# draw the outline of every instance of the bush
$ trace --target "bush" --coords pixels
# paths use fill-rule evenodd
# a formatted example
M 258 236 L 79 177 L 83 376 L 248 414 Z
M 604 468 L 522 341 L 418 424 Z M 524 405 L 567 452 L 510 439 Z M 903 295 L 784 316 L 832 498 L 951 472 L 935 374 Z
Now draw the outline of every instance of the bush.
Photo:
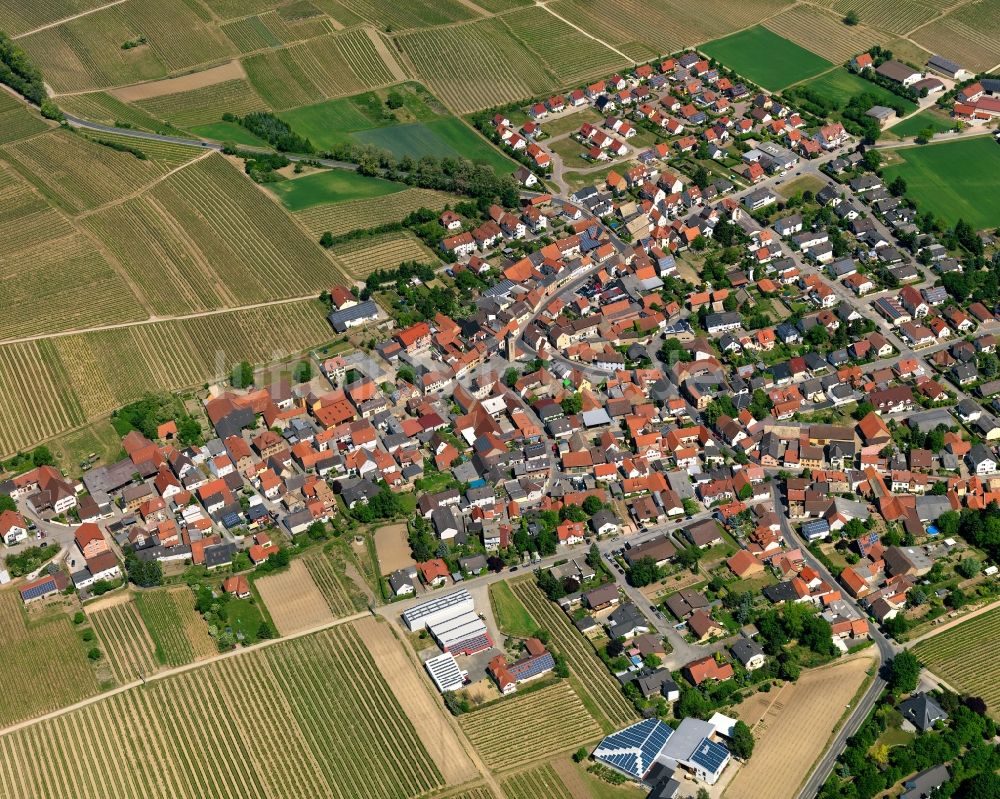
M 86 619 L 85 614 L 81 611 L 79 611 L 74 614 L 73 621 L 74 625 L 79 625 L 83 623 Z
M 88 651 L 87 656 L 91 661 L 98 661 L 101 657 L 101 651 L 97 647 L 93 647 Z
M 85 642 L 89 642 L 93 641 L 95 637 L 95 632 L 89 628 L 84 630 L 81 634 L 82 640 Z

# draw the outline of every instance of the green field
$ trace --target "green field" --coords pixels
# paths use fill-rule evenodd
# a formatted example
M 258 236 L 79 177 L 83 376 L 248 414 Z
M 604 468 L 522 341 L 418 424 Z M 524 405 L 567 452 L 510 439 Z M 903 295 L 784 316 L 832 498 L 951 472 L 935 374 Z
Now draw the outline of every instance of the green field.
M 706 54 L 720 61 L 741 75 L 768 89 L 777 90 L 816 75 L 833 66 L 831 62 L 775 34 L 763 27 L 757 26 L 703 45 L 699 49 Z
M 308 138 L 321 150 L 349 142 L 368 144 L 387 150 L 399 157 L 408 155 L 417 158 L 427 155 L 462 157 L 491 166 L 501 172 L 512 172 L 516 165 L 461 121 L 453 116 L 442 116 L 434 112 L 417 91 L 405 86 L 400 90 L 405 105 L 391 114 L 386 111 L 380 94 L 373 92 L 296 108 L 279 114 L 297 133 Z
M 893 164 L 883 169 L 886 181 L 902 176 L 907 181 L 907 196 L 915 201 L 920 210 L 933 212 L 938 218 L 952 225 L 961 217 L 978 229 L 995 228 L 1000 220 L 1000 195 L 997 191 L 996 177 L 1000 172 L 1000 146 L 990 135 L 973 139 L 926 145 L 895 150 L 904 163 Z
M 489 595 L 499 629 L 506 634 L 518 637 L 530 637 L 538 631 L 539 627 L 518 598 L 514 596 L 508 583 L 501 581 L 489 586 Z
M 890 91 L 850 72 L 842 68 L 828 72 L 806 82 L 804 86 L 815 91 L 840 106 L 845 106 L 854 97 L 861 94 L 871 94 L 877 98 L 878 103 L 894 107 L 898 104 L 903 105 L 906 114 L 917 110 L 917 104 L 902 98 Z
M 268 143 L 252 134 L 245 128 L 235 123 L 221 121 L 187 128 L 190 132 L 200 137 L 221 142 L 230 142 L 242 145 L 269 147 Z
M 182 589 L 147 591 L 139 592 L 136 597 L 136 606 L 153 643 L 155 661 L 166 666 L 177 666 L 186 664 L 215 652 L 217 647 L 209 637 L 204 622 L 194 609 L 194 597 L 191 590 Z
M 903 138 L 916 135 L 926 128 L 930 128 L 935 133 L 944 132 L 950 130 L 954 127 L 955 121 L 934 110 L 929 109 L 921 112 L 891 127 L 891 132 Z
M 398 157 L 407 155 L 417 158 L 427 155 L 461 157 L 491 166 L 499 172 L 512 172 L 516 165 L 506 158 L 457 118 L 442 118 L 432 122 L 401 125 L 357 132 L 351 135 L 357 141 L 388 150 Z
M 403 190 L 406 186 L 383 179 L 363 176 L 351 171 L 343 170 L 329 170 L 289 180 L 269 184 L 269 188 L 279 197 L 284 205 L 291 211 L 298 211 L 325 203 L 332 203 L 383 196 Z

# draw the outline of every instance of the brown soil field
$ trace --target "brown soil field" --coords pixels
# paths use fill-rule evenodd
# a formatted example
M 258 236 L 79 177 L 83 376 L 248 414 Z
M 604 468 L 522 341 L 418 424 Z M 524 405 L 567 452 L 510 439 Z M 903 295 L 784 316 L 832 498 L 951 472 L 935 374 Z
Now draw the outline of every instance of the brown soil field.
M 134 102 L 210 86 L 231 80 L 245 78 L 246 74 L 240 61 L 235 59 L 228 63 L 205 70 L 173 78 L 127 86 L 111 90 L 108 92 L 123 102 Z
M 128 602 L 133 598 L 132 592 L 127 590 L 110 593 L 91 602 L 86 606 L 88 615 L 103 610 Z
M 423 743 L 448 785 L 458 785 L 472 780 L 480 776 L 459 739 L 442 706 L 416 671 L 417 666 L 397 639 L 388 623 L 372 618 L 365 618 L 352 623 L 400 705 L 413 724 L 418 737 Z
M 390 574 L 399 569 L 414 565 L 407 537 L 407 524 L 394 524 L 379 528 L 374 534 L 376 549 L 382 574 Z
M 771 705 L 781 697 L 782 693 L 789 685 L 786 684 L 767 693 L 757 693 L 745 700 L 735 707 L 730 715 L 743 721 L 752 728 L 764 717 Z
M 794 796 L 801 783 L 823 751 L 838 721 L 862 684 L 874 660 L 869 651 L 858 656 L 803 673 L 797 683 L 784 687 L 753 730 L 756 741 L 753 757 L 742 765 L 725 792 L 725 799 L 758 799 L 763 796 Z
M 293 560 L 288 570 L 256 580 L 254 584 L 266 606 L 276 627 L 281 635 L 288 635 L 335 620 L 325 599 L 313 580 L 305 564 L 300 560 Z

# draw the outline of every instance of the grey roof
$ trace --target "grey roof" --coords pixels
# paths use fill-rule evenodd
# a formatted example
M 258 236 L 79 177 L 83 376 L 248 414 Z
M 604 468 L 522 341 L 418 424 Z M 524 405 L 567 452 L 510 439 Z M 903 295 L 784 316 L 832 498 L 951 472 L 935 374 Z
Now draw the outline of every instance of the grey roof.
M 753 640 L 746 638 L 740 638 L 731 646 L 731 650 L 734 656 L 745 666 L 753 657 L 764 654 L 763 648 Z
M 900 799 L 925 799 L 931 795 L 933 791 L 949 780 L 951 775 L 947 767 L 943 765 L 936 765 L 918 773 L 912 777 L 904 781 L 903 786 L 906 790 Z
M 904 717 L 920 730 L 926 730 L 932 727 L 937 720 L 945 720 L 949 717 L 932 696 L 925 693 L 919 693 L 900 703 L 899 708 Z

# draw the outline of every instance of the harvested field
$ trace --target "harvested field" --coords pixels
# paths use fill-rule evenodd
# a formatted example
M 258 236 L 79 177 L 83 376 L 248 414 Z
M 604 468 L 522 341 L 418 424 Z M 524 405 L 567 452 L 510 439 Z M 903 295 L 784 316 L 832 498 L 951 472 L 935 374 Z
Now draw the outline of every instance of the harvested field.
M 420 208 L 427 208 L 436 212 L 443 210 L 444 206 L 462 199 L 443 192 L 416 188 L 408 188 L 396 193 L 388 200 L 379 197 L 316 205 L 295 213 L 295 217 L 317 238 L 327 231 L 336 236 L 355 230 L 374 227 L 391 222 L 400 221 L 408 214 Z
M 531 580 L 528 578 L 511 584 L 512 589 L 536 622 L 551 635 L 551 646 L 566 659 L 571 673 L 576 678 L 597 709 L 608 721 L 607 727 L 617 729 L 635 721 L 637 717 L 632 705 L 625 697 L 617 681 L 608 671 L 588 641 L 584 639 L 557 605 L 550 602 Z
M 841 63 L 883 41 L 885 37 L 877 31 L 862 24 L 850 26 L 844 24 L 840 15 L 825 13 L 814 7 L 797 5 L 767 20 L 763 25 L 770 30 L 834 63 Z
M 833 731 L 828 724 L 815 724 L 816 719 L 838 720 L 865 680 L 867 671 L 875 662 L 870 652 L 828 666 L 805 671 L 797 682 L 784 688 L 753 731 L 756 739 L 753 757 L 740 768 L 724 793 L 726 799 L 756 799 L 761 796 L 793 796 L 822 753 Z
M 279 633 L 284 636 L 327 623 L 332 622 L 334 618 L 323 595 L 310 576 L 310 572 L 300 558 L 291 562 L 288 570 L 254 580 L 254 584 Z
M 96 694 L 99 688 L 94 672 L 86 656 L 88 645 L 82 641 L 60 603 L 51 607 L 33 608 L 30 618 L 23 608 L 18 592 L 10 587 L 0 592 L 0 661 L 16 689 L 0 692 L 0 725 L 4 726 L 52 711 Z M 5 790 L 0 789 L 0 793 L 11 796 L 24 796 L 24 791 L 10 791 L 9 787 Z
M 246 76 L 241 63 L 236 59 L 224 64 L 178 77 L 149 82 L 113 89 L 108 93 L 124 103 L 135 103 L 165 96 L 189 93 L 195 90 L 244 79 Z
M 244 310 L 237 310 L 186 319 L 133 326 L 125 328 L 60 337 L 52 340 L 87 417 L 97 417 L 138 398 L 150 390 L 170 390 L 200 385 L 206 381 L 229 373 L 234 365 L 243 360 L 257 364 L 296 353 L 329 340 L 331 333 L 320 304 L 313 299 Z
M 536 799 L 536 797 L 544 797 L 554 799 L 578 799 L 573 796 L 550 764 L 544 764 L 520 772 L 503 780 L 501 784 L 505 794 L 510 799 Z
M 154 657 L 157 662 L 166 666 L 178 666 L 216 654 L 217 648 L 214 642 L 208 635 L 206 626 L 200 615 L 195 611 L 193 594 L 187 587 L 183 588 L 143 591 L 136 595 L 136 606 L 154 645 Z
M 436 256 L 412 234 L 408 232 L 385 234 L 377 237 L 350 242 L 334 247 L 330 251 L 339 265 L 343 273 L 354 279 L 362 280 L 369 274 L 378 269 L 391 269 L 403 262 L 412 260 L 433 264 L 437 262 Z
M 124 593 L 125 601 L 94 611 L 88 610 L 88 615 L 96 630 L 118 684 L 125 684 L 150 674 L 158 668 L 154 655 L 155 646 L 144 625 L 136 604 Z
M 539 759 L 574 748 L 601 736 L 601 728 L 589 713 L 568 682 L 564 680 L 553 685 L 527 693 L 520 693 L 504 699 L 489 707 L 464 714 L 459 718 L 460 724 L 490 769 L 496 771 L 517 765 L 519 761 L 514 755 L 516 742 L 531 737 L 530 758 Z
M 981 697 L 985 700 L 995 718 L 1000 718 L 1000 665 L 995 655 L 996 640 L 1000 626 L 1000 607 L 957 625 L 915 645 L 911 651 L 929 670 L 944 680 L 957 691 Z
M 389 574 L 399 569 L 414 565 L 408 541 L 407 525 L 404 523 L 381 526 L 373 533 L 380 567 L 382 574 Z
M 389 623 L 380 619 L 366 618 L 352 623 L 393 695 L 415 727 L 418 739 L 423 743 L 447 784 L 459 784 L 478 777 L 478 772 L 463 747 L 450 719 L 437 697 L 432 695 L 429 685 L 417 671 L 417 666 L 395 635 Z
M 122 799 L 143 796 L 177 799 L 267 799 L 271 797 L 371 797 L 375 799 L 406 799 L 442 787 L 444 781 L 357 635 L 347 626 L 221 659 L 196 670 L 159 680 L 1 738 L 0 793 L 11 796 L 71 796 L 81 799 Z M 90 766 L 85 770 L 67 768 L 66 761 L 77 762 L 86 752 Z M 60 740 L 66 756 L 53 756 L 52 739 Z M 247 691 L 255 693 L 252 712 L 247 707 Z M 149 741 L 168 741 L 167 745 L 150 746 Z M 101 748 L 91 746 L 94 739 L 103 741 Z
M 331 613 L 338 618 L 362 611 L 367 607 L 368 603 L 365 593 L 346 572 L 348 567 L 343 558 L 334 548 L 328 552 L 316 551 L 306 554 L 302 559 L 313 581 L 323 597 Z

